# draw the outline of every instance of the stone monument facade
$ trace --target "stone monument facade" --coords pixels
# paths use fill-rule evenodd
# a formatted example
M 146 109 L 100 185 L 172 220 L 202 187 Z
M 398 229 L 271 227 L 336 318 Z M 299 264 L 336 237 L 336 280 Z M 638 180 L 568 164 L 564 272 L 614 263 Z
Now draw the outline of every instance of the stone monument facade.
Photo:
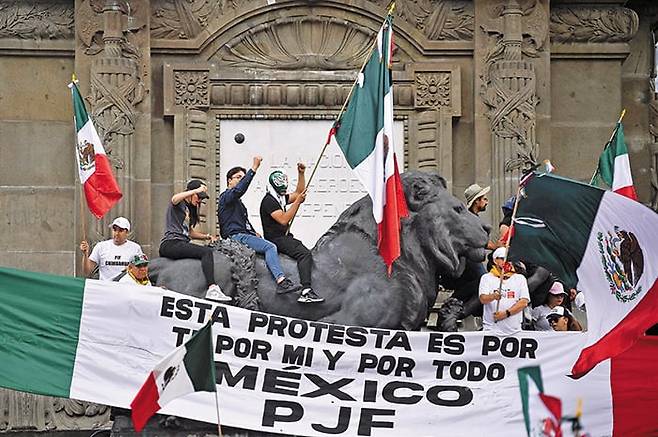
M 80 272 L 80 254 L 77 248 L 84 227 L 92 243 L 109 237 L 108 220 L 121 214 L 133 221 L 133 239 L 139 241 L 150 255 L 156 256 L 167 202 L 191 177 L 205 180 L 214 199 L 223 176 L 218 173 L 223 151 L 219 133 L 225 120 L 331 120 L 336 116 L 383 20 L 389 0 L 284 0 L 273 2 L 250 0 L 8 0 L 0 2 L 0 224 L 0 265 L 71 275 Z M 532 163 L 550 159 L 561 175 L 587 181 L 623 107 L 628 111 L 624 122 L 636 187 L 641 201 L 658 209 L 658 100 L 655 87 L 658 8 L 649 0 L 552 0 L 397 0 L 395 22 L 397 49 L 394 56 L 395 118 L 404 124 L 404 168 L 441 172 L 457 197 L 473 182 L 492 186 L 491 205 L 484 218 L 496 227 L 502 202 L 514 192 L 521 170 Z M 80 212 L 80 190 L 75 168 L 71 98 L 66 86 L 74 72 L 111 160 L 125 198 L 100 222 Z M 2 391 L 0 431 L 93 429 L 107 423 L 109 413 L 105 407 Z M 201 220 L 211 229 L 216 228 L 215 205 L 211 201 Z

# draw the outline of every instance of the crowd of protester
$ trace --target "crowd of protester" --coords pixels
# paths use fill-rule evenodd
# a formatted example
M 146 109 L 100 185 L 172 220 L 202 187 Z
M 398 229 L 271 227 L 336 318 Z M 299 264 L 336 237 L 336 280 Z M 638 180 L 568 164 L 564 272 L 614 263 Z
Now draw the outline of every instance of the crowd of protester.
M 475 268 L 482 272 L 479 283 L 479 299 L 483 306 L 482 323 L 483 329 L 505 335 L 509 335 L 524 329 L 544 331 L 582 331 L 583 327 L 574 316 L 570 308 L 574 306 L 584 310 L 584 295 L 573 289 L 567 294 L 562 283 L 551 274 L 549 278 L 551 284 L 543 303 L 532 307 L 527 278 L 528 270 L 523 262 L 511 262 L 507 260 L 508 233 L 512 224 L 512 215 L 516 198 L 511 196 L 502 206 L 503 218 L 499 225 L 500 239 L 496 242 L 490 240 L 487 244 L 487 249 L 493 250 L 489 262 L 490 266 L 488 270 L 482 265 Z M 464 195 L 469 211 L 478 216 L 487 209 L 489 201 L 487 197 L 490 187 L 483 187 L 474 183 L 465 190 Z

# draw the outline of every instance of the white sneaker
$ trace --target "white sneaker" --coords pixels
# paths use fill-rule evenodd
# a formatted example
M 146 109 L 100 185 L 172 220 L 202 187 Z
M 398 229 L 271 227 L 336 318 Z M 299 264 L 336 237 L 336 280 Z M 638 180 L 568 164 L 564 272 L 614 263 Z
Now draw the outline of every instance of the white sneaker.
M 209 286 L 204 299 L 220 302 L 228 302 L 232 301 L 232 298 L 228 296 L 223 293 L 218 285 L 214 284 Z

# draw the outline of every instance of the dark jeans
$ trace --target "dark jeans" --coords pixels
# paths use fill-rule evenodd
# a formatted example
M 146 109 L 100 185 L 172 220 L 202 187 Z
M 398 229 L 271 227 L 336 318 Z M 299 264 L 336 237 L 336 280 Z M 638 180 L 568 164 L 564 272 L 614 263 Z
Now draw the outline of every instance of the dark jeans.
M 172 259 L 181 259 L 186 258 L 201 259 L 202 269 L 208 286 L 216 283 L 214 276 L 214 266 L 213 249 L 206 246 L 201 246 L 180 240 L 167 240 L 161 243 L 159 250 L 160 256 Z
M 309 249 L 305 247 L 303 243 L 290 235 L 277 238 L 272 241 L 276 246 L 279 252 L 287 255 L 296 260 L 300 278 L 300 282 L 303 287 L 311 287 L 311 277 L 313 262 L 312 254 Z

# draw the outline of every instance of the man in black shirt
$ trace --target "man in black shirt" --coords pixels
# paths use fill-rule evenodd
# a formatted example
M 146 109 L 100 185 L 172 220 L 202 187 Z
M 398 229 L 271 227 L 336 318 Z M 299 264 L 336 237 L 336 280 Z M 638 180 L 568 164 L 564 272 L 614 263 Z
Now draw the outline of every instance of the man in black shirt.
M 315 293 L 311 285 L 311 277 L 313 262 L 310 250 L 304 246 L 302 242 L 294 237 L 288 230 L 291 221 L 306 198 L 305 183 L 305 167 L 304 163 L 297 163 L 298 183 L 295 191 L 287 194 L 288 182 L 287 176 L 281 171 L 275 171 L 270 174 L 266 194 L 261 202 L 260 213 L 264 234 L 264 238 L 275 244 L 279 252 L 288 255 L 297 261 L 301 284 L 303 288 L 297 302 L 308 303 L 322 302 L 324 299 Z

